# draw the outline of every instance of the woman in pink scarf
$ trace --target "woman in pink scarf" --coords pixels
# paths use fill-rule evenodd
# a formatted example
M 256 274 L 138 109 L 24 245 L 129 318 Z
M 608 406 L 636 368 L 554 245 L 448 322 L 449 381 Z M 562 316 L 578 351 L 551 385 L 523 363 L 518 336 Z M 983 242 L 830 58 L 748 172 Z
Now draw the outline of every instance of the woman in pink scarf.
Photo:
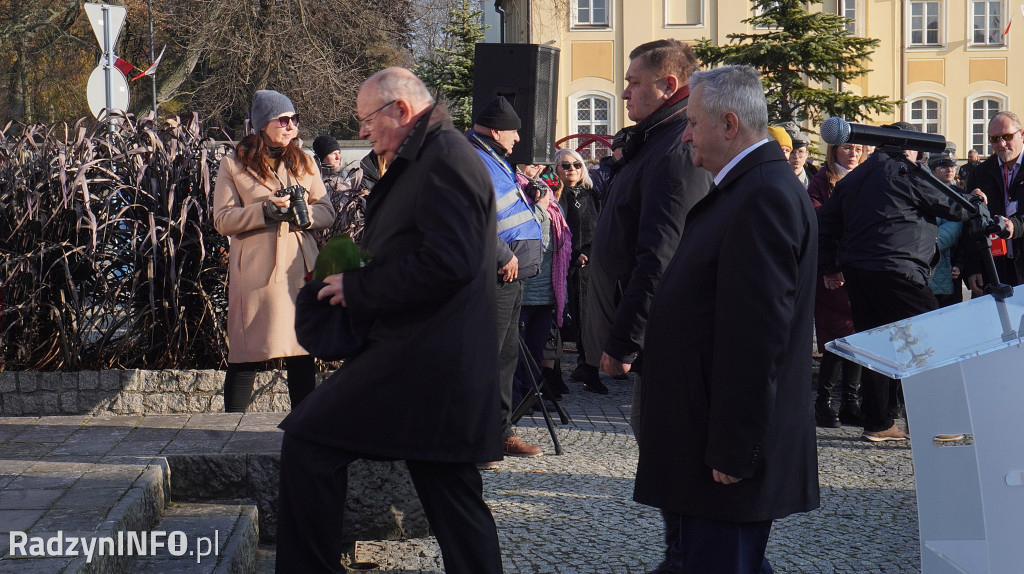
M 560 398 L 562 392 L 567 391 L 560 373 L 555 371 L 553 360 L 543 360 L 543 352 L 553 325 L 561 326 L 566 300 L 566 281 L 571 253 L 571 235 L 558 202 L 558 190 L 552 189 L 538 177 L 544 166 L 534 165 L 519 165 L 517 169 L 517 177 L 525 195 L 533 207 L 534 216 L 542 226 L 543 252 L 540 274 L 525 281 L 520 318 L 523 339 L 534 358 L 543 367 L 543 375 L 549 382 L 556 398 Z M 520 384 L 520 392 L 525 394 L 529 389 Z

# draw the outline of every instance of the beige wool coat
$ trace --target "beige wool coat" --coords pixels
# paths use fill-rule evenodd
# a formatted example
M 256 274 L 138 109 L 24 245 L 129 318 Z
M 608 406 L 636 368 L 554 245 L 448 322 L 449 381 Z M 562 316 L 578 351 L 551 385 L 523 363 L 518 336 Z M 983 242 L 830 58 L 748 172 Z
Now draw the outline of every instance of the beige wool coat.
M 228 316 L 229 363 L 264 361 L 273 358 L 307 355 L 307 351 L 297 342 L 294 328 L 295 300 L 308 272 L 313 269 L 318 251 L 312 230 L 329 228 L 334 221 L 335 213 L 315 162 L 311 162 L 313 172 L 297 179 L 281 163 L 275 176 L 265 181 L 244 166 L 232 152 L 221 161 L 214 192 L 214 226 L 219 233 L 229 237 Z M 297 230 L 285 222 L 265 222 L 262 203 L 273 193 L 295 183 L 307 190 L 308 209 L 312 225 L 310 230 Z

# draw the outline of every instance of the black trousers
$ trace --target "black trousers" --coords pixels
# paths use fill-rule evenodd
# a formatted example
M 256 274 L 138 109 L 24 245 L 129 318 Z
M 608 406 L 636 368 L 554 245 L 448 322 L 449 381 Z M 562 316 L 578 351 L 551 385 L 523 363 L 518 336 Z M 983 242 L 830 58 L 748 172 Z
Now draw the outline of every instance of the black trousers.
M 225 412 L 244 412 L 250 404 L 256 373 L 264 364 L 259 362 L 229 363 L 225 376 L 224 391 Z M 308 355 L 290 357 L 284 358 L 290 402 L 293 409 L 307 396 L 315 389 L 316 368 L 314 358 Z
M 938 304 L 930 288 L 912 281 L 901 274 L 888 271 L 871 271 L 848 267 L 843 270 L 851 305 L 851 313 L 855 329 L 861 331 L 873 328 L 937 309 Z M 898 407 L 897 400 L 899 389 L 896 381 L 869 369 L 862 369 L 861 386 L 863 398 L 862 407 L 865 431 L 875 432 L 889 429 L 893 424 Z
M 586 295 L 589 282 L 589 267 L 582 267 L 570 266 L 569 270 L 567 292 L 567 307 L 574 324 L 570 338 L 566 338 L 563 329 L 563 339 L 576 342 L 578 356 L 577 361 L 578 365 L 586 365 L 586 351 L 584 347 L 582 332 L 584 321 L 584 312 L 586 305 Z
M 553 311 L 555 305 L 522 305 L 520 315 L 521 335 L 527 349 L 537 364 L 541 366 L 545 348 L 549 339 L 554 321 Z M 518 400 L 527 395 L 533 390 L 525 370 L 521 368 L 517 368 L 515 375 L 516 380 L 513 391 L 513 403 L 518 405 Z
M 670 544 L 666 559 L 657 572 L 668 574 L 772 574 L 773 570 L 765 557 L 765 551 L 772 524 L 771 520 L 756 522 L 727 522 L 681 515 L 669 512 L 662 512 L 666 522 L 666 534 L 668 538 L 668 524 L 670 520 L 678 521 L 676 531 L 678 538 L 675 544 Z
M 347 496 L 347 465 L 362 457 L 356 453 L 304 440 L 285 432 L 281 454 L 276 574 L 294 573 L 309 574 L 346 572 L 339 560 L 343 550 L 342 518 Z M 427 462 L 409 460 L 407 466 L 431 528 L 440 545 L 446 574 L 502 574 L 502 564 L 496 526 L 491 513 L 482 496 L 482 479 L 474 463 Z
M 510 416 L 512 409 L 514 380 L 519 353 L 519 328 L 520 314 L 523 292 L 523 281 L 517 280 L 510 282 L 499 282 L 497 288 L 497 319 L 498 327 L 497 334 L 499 353 L 498 361 L 502 424 L 502 440 L 510 438 L 515 435 L 510 420 Z

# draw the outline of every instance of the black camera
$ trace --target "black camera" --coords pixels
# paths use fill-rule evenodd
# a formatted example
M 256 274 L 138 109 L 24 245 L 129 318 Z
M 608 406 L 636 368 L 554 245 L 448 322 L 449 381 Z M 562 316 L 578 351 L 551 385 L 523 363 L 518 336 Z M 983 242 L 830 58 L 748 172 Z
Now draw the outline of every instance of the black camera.
M 290 221 L 298 228 L 303 230 L 308 229 L 311 225 L 307 203 L 305 197 L 306 190 L 301 185 L 296 185 L 278 190 L 275 195 L 279 197 L 290 197 L 291 213 Z
M 549 191 L 549 187 L 543 182 L 538 179 L 531 179 L 526 186 L 526 192 L 533 201 L 538 201 Z

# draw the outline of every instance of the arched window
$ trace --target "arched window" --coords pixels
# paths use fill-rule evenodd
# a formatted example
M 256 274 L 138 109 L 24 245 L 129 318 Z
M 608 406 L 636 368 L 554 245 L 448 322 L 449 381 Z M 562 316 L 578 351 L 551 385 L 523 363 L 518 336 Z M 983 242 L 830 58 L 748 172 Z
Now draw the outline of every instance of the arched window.
M 986 157 L 992 153 L 992 149 L 987 137 L 988 123 L 994 115 L 1007 107 L 1005 98 L 998 96 L 981 96 L 969 100 L 969 119 L 970 147 L 978 151 L 979 155 Z
M 578 94 L 570 99 L 571 104 L 570 131 L 575 134 L 588 134 L 611 135 L 615 132 L 612 114 L 612 106 L 615 99 L 609 95 L 599 92 L 587 92 Z M 590 150 L 589 156 L 584 149 L 580 151 L 586 158 L 595 157 L 596 150 Z
M 907 111 L 908 109 L 907 122 L 918 127 L 922 132 L 935 134 L 942 133 L 942 103 L 938 98 L 932 97 L 920 97 L 909 100 Z

